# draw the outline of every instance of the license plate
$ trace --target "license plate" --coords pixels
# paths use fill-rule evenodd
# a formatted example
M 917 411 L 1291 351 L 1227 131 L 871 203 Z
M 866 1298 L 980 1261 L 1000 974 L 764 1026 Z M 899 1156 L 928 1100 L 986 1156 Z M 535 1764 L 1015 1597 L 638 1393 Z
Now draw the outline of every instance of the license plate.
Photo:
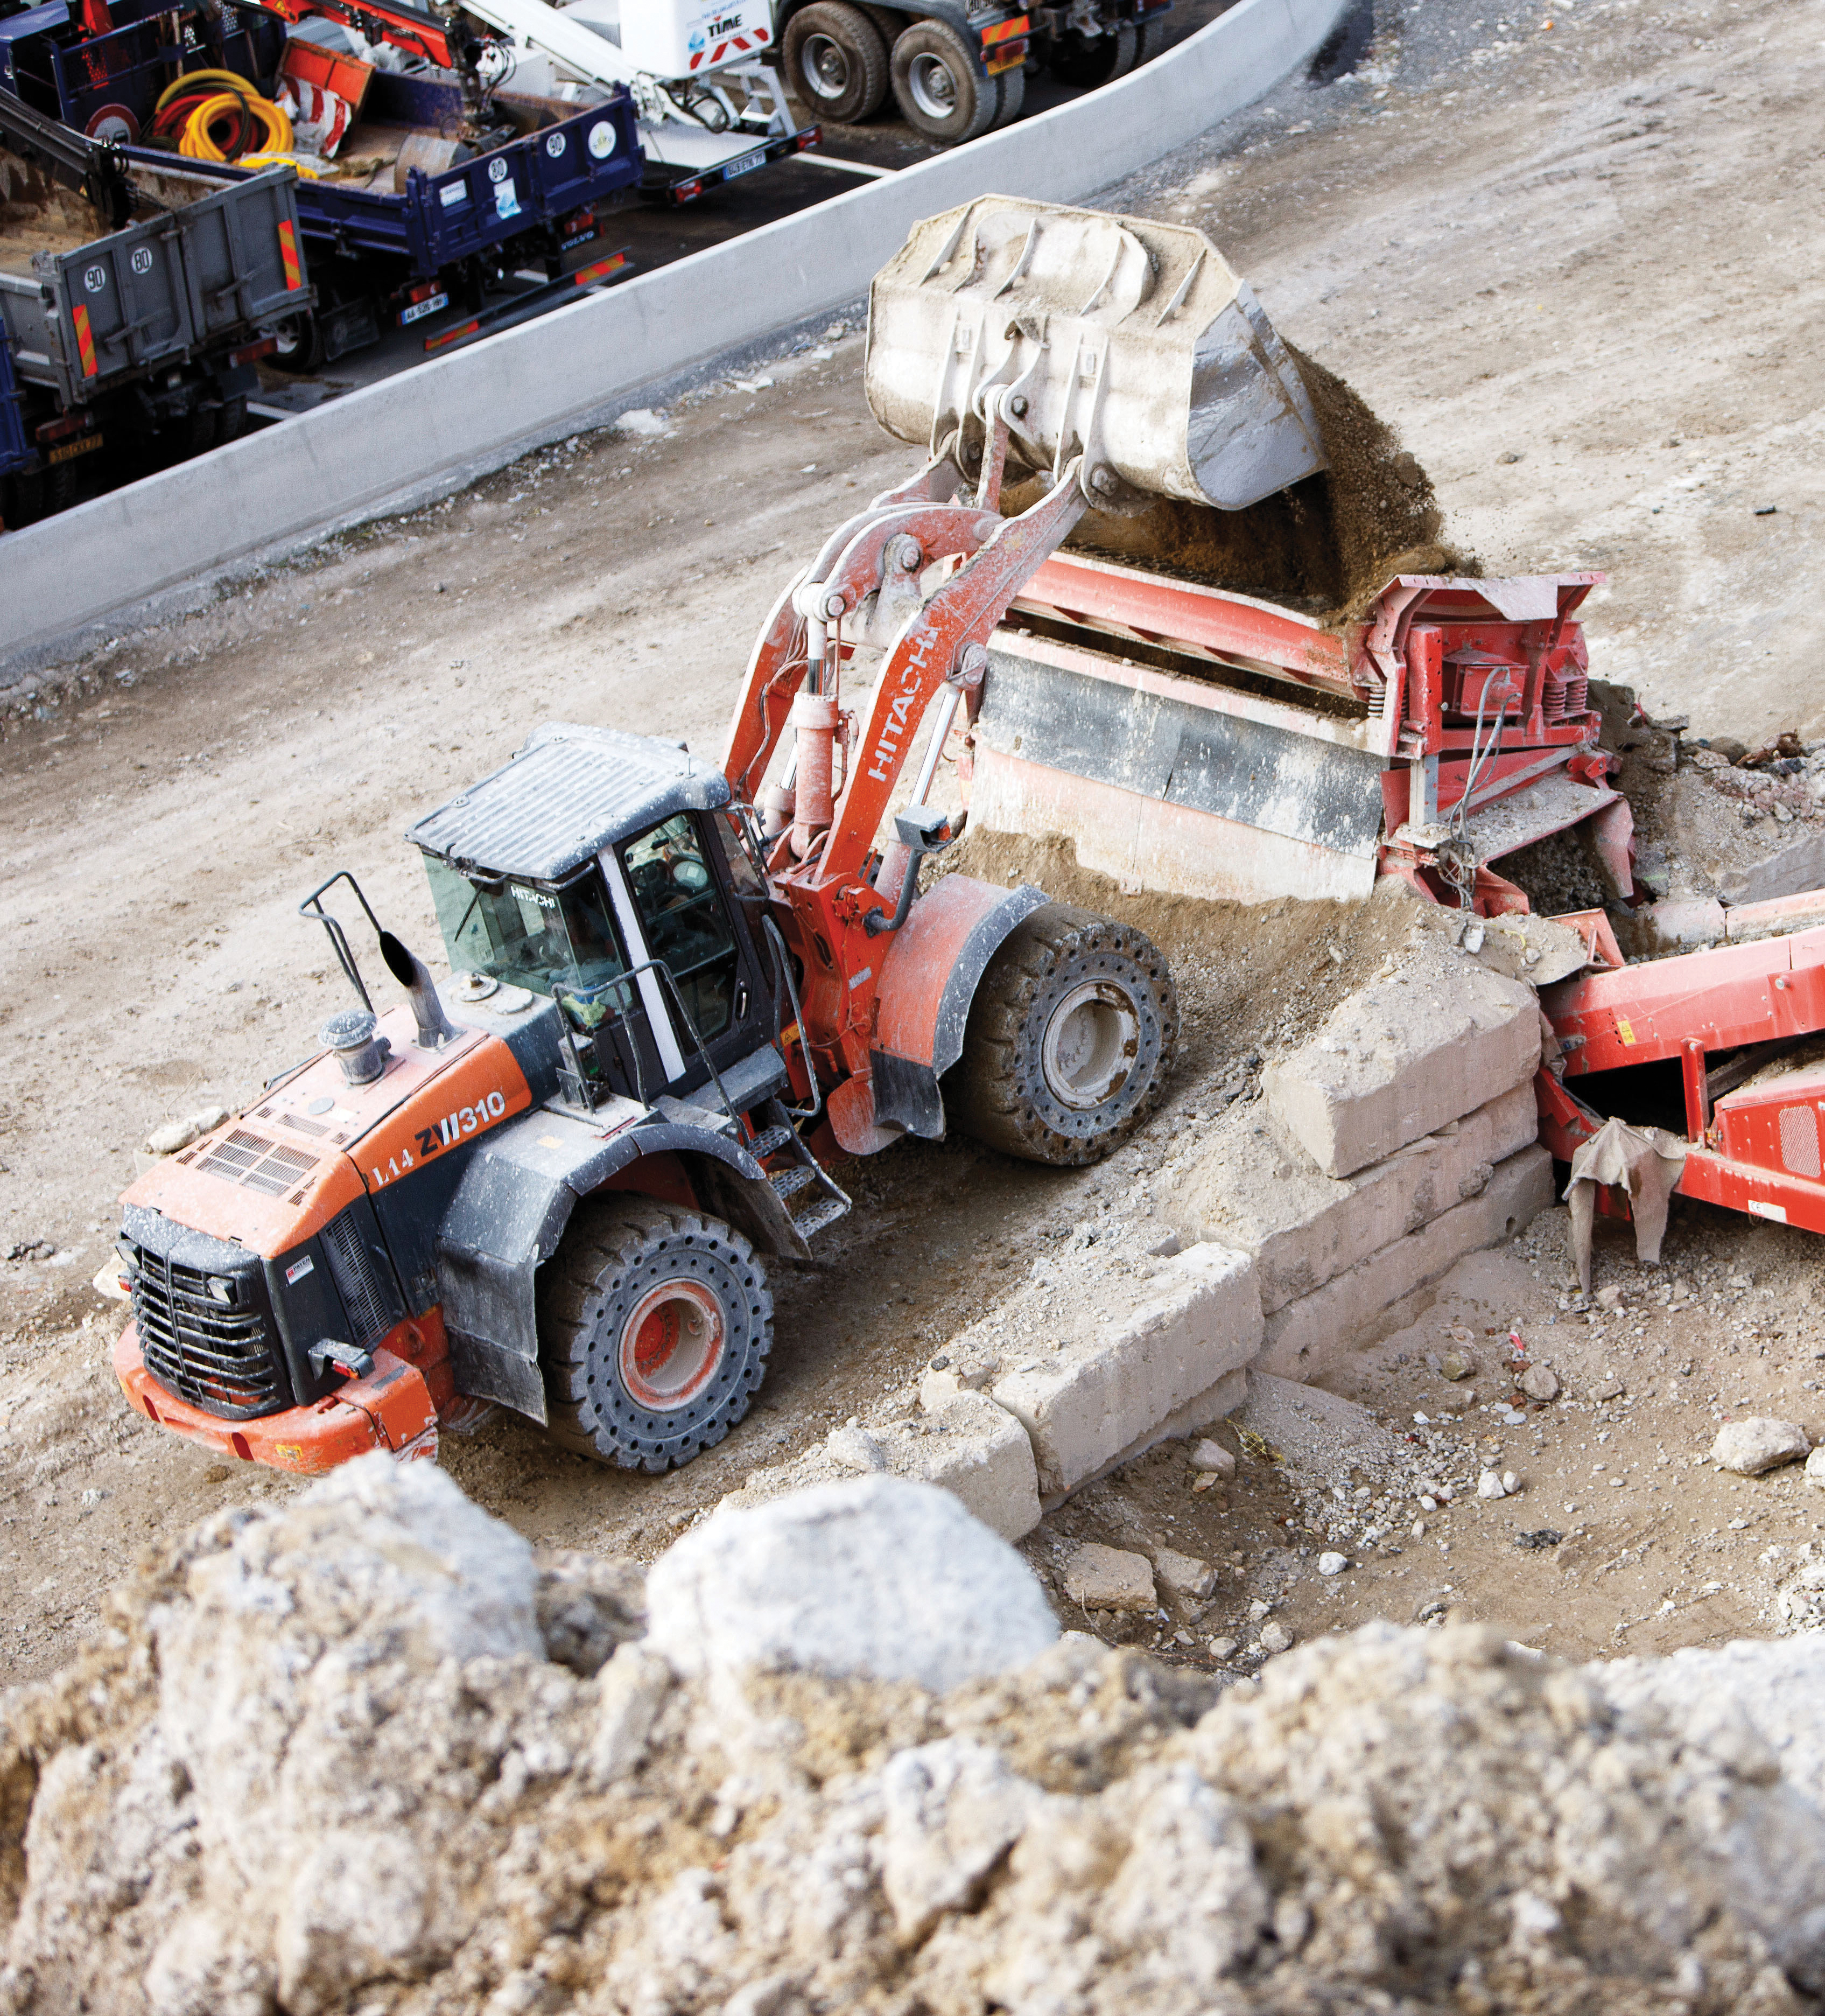
M 767 157 L 765 149 L 737 159 L 728 164 L 722 171 L 725 181 L 740 177 L 765 164 Z
M 399 313 L 399 326 L 403 327 L 448 306 L 449 297 L 447 293 L 440 292 L 410 305 Z
M 103 435 L 99 432 L 94 432 L 56 444 L 51 447 L 46 457 L 48 463 L 53 465 L 59 464 L 100 448 L 103 444 Z

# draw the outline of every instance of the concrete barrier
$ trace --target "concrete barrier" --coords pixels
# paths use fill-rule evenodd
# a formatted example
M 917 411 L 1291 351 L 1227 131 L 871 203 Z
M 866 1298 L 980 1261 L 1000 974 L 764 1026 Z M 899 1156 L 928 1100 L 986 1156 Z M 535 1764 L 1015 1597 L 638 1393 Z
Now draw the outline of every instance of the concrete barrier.
M 240 563 L 272 558 L 340 525 L 430 500 L 542 443 L 612 417 L 657 382 L 856 300 L 915 221 L 988 192 L 1078 201 L 1184 144 L 1259 97 L 1320 48 L 1347 16 L 1355 0 L 1244 0 L 1174 50 L 1120 82 L 514 329 L 358 391 L 214 453 L 147 478 L 0 541 L 0 671 L 78 648 L 91 627 L 132 610 L 142 621 Z

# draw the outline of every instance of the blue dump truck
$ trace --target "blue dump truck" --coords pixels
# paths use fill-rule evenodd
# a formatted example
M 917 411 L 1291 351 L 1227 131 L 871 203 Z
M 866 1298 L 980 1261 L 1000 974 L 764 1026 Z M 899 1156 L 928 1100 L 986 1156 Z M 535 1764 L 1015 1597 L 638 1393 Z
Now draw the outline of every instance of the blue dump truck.
M 333 159 L 302 161 L 294 201 L 314 301 L 273 322 L 276 363 L 304 370 L 377 340 L 390 326 L 425 321 L 452 305 L 477 311 L 491 290 L 520 288 L 527 272 L 549 283 L 601 274 L 600 211 L 642 183 L 643 160 L 632 98 L 623 90 L 586 109 L 487 89 L 437 16 L 391 6 L 387 24 L 396 60 L 401 20 L 419 20 L 423 49 L 410 74 L 348 56 L 333 23 L 312 20 L 297 27 L 267 9 L 189 0 L 49 0 L 0 20 L 0 85 L 33 112 L 114 147 L 125 173 L 142 187 L 200 168 L 222 185 L 253 178 L 260 171 L 217 160 L 177 157 L 160 111 L 189 77 L 215 77 L 271 106 L 287 85 L 325 80 L 353 114 Z
M 255 359 L 272 349 L 275 323 L 309 312 L 314 298 L 304 265 L 294 171 L 287 167 L 220 182 L 201 173 L 141 187 L 113 143 L 88 140 L 24 107 L 12 93 L 0 88 L 0 133 L 6 165 L 0 222 L 0 518 L 13 527 L 75 501 L 92 467 L 117 482 L 234 437 L 245 423 L 247 399 L 257 384 Z

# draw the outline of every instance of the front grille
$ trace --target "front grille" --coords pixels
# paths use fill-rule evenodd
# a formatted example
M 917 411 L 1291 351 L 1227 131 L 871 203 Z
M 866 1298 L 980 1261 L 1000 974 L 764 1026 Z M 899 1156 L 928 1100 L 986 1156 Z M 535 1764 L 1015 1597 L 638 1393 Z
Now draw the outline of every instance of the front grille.
M 257 1263 L 211 1274 L 133 1243 L 130 1285 L 140 1348 L 147 1369 L 165 1389 L 219 1418 L 245 1420 L 276 1412 L 287 1402 L 288 1395 Z M 234 1299 L 225 1304 L 209 1293 L 211 1278 L 229 1281 Z
M 402 1314 L 388 1273 L 380 1258 L 356 1228 L 354 1211 L 344 1211 L 325 1226 L 322 1241 L 353 1334 L 350 1341 L 363 1349 L 383 1339 Z
M 1817 1119 L 1810 1105 L 1796 1105 L 1783 1107 L 1779 1113 L 1778 1129 L 1782 1165 L 1787 1172 L 1814 1181 L 1821 1176 L 1821 1149 Z

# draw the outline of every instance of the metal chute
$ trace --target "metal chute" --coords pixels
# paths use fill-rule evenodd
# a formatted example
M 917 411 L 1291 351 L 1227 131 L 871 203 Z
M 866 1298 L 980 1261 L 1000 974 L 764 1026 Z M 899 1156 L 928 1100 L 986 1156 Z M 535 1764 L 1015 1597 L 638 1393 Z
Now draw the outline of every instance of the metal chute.
M 1160 496 L 1235 511 L 1326 466 L 1317 416 L 1295 364 L 1252 293 L 1201 231 L 1004 196 L 987 196 L 920 223 L 872 284 L 866 386 L 871 410 L 890 434 L 935 452 L 956 432 L 968 456 L 999 416 L 1010 427 L 1010 461 L 1055 475 L 1081 455 L 1085 484 L 1100 509 L 1121 509 Z

